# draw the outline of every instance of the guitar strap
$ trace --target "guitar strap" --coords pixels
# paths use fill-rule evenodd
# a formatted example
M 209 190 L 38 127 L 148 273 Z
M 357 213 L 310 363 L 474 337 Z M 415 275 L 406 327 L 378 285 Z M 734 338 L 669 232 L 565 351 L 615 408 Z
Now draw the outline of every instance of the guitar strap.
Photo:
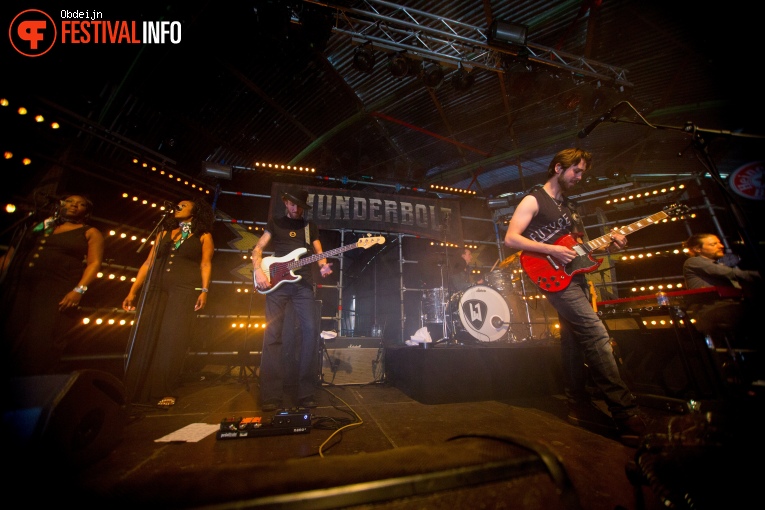
M 587 242 L 587 238 L 586 231 L 584 228 L 583 221 L 577 209 L 577 204 L 573 201 L 569 200 L 568 198 L 564 197 L 564 206 L 569 210 L 570 214 L 573 224 L 572 233 L 581 234 L 583 242 Z

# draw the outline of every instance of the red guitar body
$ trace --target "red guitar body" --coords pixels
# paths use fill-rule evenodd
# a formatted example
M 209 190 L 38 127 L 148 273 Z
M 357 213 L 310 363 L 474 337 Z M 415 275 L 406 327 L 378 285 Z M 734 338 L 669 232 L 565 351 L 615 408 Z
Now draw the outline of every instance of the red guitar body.
M 523 251 L 520 255 L 520 262 L 524 271 L 541 290 L 549 292 L 558 292 L 567 288 L 573 276 L 579 273 L 591 272 L 597 269 L 604 259 L 593 258 L 592 251 L 608 247 L 613 239 L 611 232 L 585 243 L 580 243 L 581 234 L 566 234 L 552 244 L 570 247 L 578 254 L 572 261 L 564 265 L 559 261 L 548 255 L 532 252 Z M 626 236 L 643 228 L 665 220 L 670 216 L 674 217 L 683 214 L 688 210 L 687 206 L 680 204 L 671 204 L 659 212 L 615 230 L 619 233 Z
M 603 259 L 596 259 L 590 253 L 586 253 L 582 244 L 577 241 L 578 237 L 568 234 L 558 239 L 554 244 L 569 247 L 580 253 L 575 259 L 565 265 L 548 255 L 535 252 L 522 251 L 520 255 L 520 263 L 524 271 L 534 284 L 542 290 L 550 292 L 559 292 L 568 287 L 572 278 L 575 274 L 594 271 L 599 267 Z

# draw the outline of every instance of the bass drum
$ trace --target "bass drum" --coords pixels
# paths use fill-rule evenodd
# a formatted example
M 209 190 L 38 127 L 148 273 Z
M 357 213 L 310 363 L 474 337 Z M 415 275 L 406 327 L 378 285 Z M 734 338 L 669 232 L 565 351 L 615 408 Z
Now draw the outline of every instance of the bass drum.
M 494 342 L 506 337 L 511 320 L 510 310 L 503 296 L 496 290 L 486 285 L 475 285 L 459 293 L 454 294 L 450 300 L 450 310 L 457 335 L 466 334 L 481 342 Z

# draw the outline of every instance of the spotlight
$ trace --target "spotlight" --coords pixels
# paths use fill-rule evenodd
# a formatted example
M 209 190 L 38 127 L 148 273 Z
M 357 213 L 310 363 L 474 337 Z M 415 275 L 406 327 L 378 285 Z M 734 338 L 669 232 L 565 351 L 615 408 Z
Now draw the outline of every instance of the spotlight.
M 364 47 L 357 47 L 353 56 L 353 66 L 358 70 L 365 73 L 372 73 L 375 63 L 375 56 L 373 52 Z
M 489 31 L 489 37 L 493 42 L 508 43 L 523 46 L 525 46 L 527 42 L 527 38 L 528 26 L 499 20 L 492 21 Z
M 407 57 L 401 54 L 397 54 L 392 56 L 388 64 L 391 74 L 395 77 L 403 77 L 409 74 L 411 62 Z
M 472 86 L 475 80 L 475 76 L 471 73 L 467 72 L 460 64 L 460 67 L 453 73 L 451 78 L 451 82 L 453 89 L 459 92 L 465 92 L 469 90 Z
M 422 75 L 422 79 L 424 84 L 428 87 L 434 88 L 439 86 L 442 82 L 444 77 L 444 73 L 442 68 L 437 64 L 432 63 L 427 65 L 423 68 Z

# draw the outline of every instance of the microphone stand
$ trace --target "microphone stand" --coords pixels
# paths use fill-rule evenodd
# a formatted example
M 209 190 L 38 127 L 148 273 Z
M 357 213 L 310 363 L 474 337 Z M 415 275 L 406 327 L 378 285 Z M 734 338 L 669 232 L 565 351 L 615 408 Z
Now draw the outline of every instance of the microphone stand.
M 702 157 L 701 162 L 725 197 L 736 220 L 735 225 L 739 235 L 745 246 L 753 255 L 756 261 L 757 267 L 762 275 L 764 268 L 760 253 L 755 249 L 757 245 L 745 228 L 749 223 L 739 201 L 725 184 L 717 168 L 708 151 L 708 146 L 701 134 L 721 135 L 755 139 L 765 139 L 765 136 L 737 133 L 726 130 L 714 130 L 701 128 L 688 121 L 685 126 L 672 126 L 652 124 L 639 113 L 629 102 L 625 102 L 638 116 L 642 122 L 610 118 L 611 122 L 618 122 L 645 125 L 654 129 L 672 130 L 690 133 L 692 138 L 691 144 Z M 678 156 L 682 155 L 681 151 Z
M 43 205 L 39 205 L 35 195 L 34 208 L 27 215 L 22 217 L 0 233 L 0 237 L 9 232 L 13 232 L 9 244 L 9 248 L 5 256 L 12 252 L 11 258 L 4 261 L 4 270 L 0 271 L 0 284 L 4 282 L 13 263 L 13 259 L 19 257 L 19 261 L 28 254 L 26 253 L 20 253 L 25 246 L 26 242 L 35 226 L 45 220 L 48 215 L 45 211 L 47 207 L 51 209 L 50 216 L 57 218 L 59 213 L 60 206 L 55 204 L 53 200 L 47 199 Z
M 237 359 L 240 365 L 229 365 L 226 369 L 219 377 L 221 380 L 230 375 L 235 368 L 239 369 L 238 378 L 239 382 L 244 382 L 246 391 L 250 392 L 249 376 L 255 378 L 256 368 L 248 366 L 249 351 L 247 344 L 249 328 L 249 324 L 252 316 L 252 305 L 255 292 L 251 292 L 248 310 L 248 327 L 245 329 L 241 347 L 237 350 Z M 254 270 L 253 272 L 253 283 L 255 283 Z M 321 361 L 321 349 L 318 357 Z M 248 376 L 248 369 L 250 373 Z
M 150 262 L 148 271 L 140 293 L 139 301 L 136 310 L 135 322 L 128 341 L 124 366 L 124 371 L 126 375 L 131 361 L 132 353 L 144 313 L 145 305 L 151 284 L 153 280 L 157 257 L 159 254 L 159 243 L 155 246 L 154 255 Z M 165 220 L 175 210 L 166 209 L 150 234 L 137 250 L 137 254 L 141 252 L 146 243 L 153 239 L 158 235 Z M 132 401 L 135 388 L 126 388 L 130 400 Z

